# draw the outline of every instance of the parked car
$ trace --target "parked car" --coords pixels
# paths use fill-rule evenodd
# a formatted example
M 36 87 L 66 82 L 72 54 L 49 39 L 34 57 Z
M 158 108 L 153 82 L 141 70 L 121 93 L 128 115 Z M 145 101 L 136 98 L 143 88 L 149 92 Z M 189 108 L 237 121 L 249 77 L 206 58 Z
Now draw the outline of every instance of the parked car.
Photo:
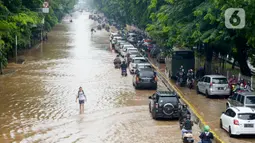
M 122 43 L 127 43 L 127 41 L 125 40 L 117 40 L 117 43 L 115 45 L 115 50 L 118 52 Z
M 128 42 L 124 42 L 126 43 L 120 43 L 120 45 L 118 49 L 117 47 L 117 52 L 120 53 L 121 53 L 122 50 L 125 45 L 132 45 Z
M 160 49 L 157 47 L 153 47 L 155 48 L 152 48 L 150 52 L 150 56 L 153 58 L 156 58 L 159 53 L 160 53 Z
M 133 58 L 138 57 L 142 57 L 140 53 L 137 51 L 131 51 L 130 50 L 129 55 L 130 53 L 129 62 L 131 62 Z M 124 57 L 124 59 L 127 63 L 128 61 L 128 57 Z
M 156 59 L 158 63 L 165 63 L 165 60 L 166 56 L 163 52 L 159 52 L 161 53 L 157 54 Z
M 134 48 L 128 47 L 127 48 L 126 54 L 127 53 L 131 54 L 129 53 L 133 52 L 139 52 L 138 49 L 133 47 Z
M 122 47 L 120 54 L 124 57 L 127 53 L 127 49 L 130 48 L 134 48 L 134 46 L 130 44 L 126 44 L 128 45 L 123 45 L 123 49 Z
M 202 93 L 206 95 L 206 97 L 209 97 L 214 95 L 229 96 L 230 94 L 230 89 L 228 85 L 228 81 L 226 77 L 221 75 L 205 75 L 204 77 L 199 80 L 198 79 L 197 88 L 197 93 Z
M 133 58 L 132 59 L 132 60 L 129 65 L 129 69 L 131 74 L 133 74 L 135 72 L 134 69 L 136 66 L 136 64 L 141 63 L 148 63 L 148 61 L 143 57 L 135 57 Z
M 148 88 L 155 89 L 156 91 L 157 87 L 157 78 L 155 73 L 153 69 L 140 69 L 133 77 L 133 87 L 134 85 L 135 89 L 144 88 Z
M 115 44 L 117 44 L 117 41 L 120 40 L 126 40 L 122 37 L 114 37 L 111 43 L 112 44 L 112 48 L 115 48 Z
M 137 71 L 137 70 L 150 68 L 153 69 L 152 65 L 151 64 L 147 62 L 148 63 L 137 63 L 135 67 L 136 68 L 132 68 L 134 69 L 134 73 L 138 72 Z
M 109 41 L 110 39 L 110 43 L 114 37 L 120 37 L 121 35 L 117 33 L 111 33 L 110 36 Z
M 246 107 L 255 108 L 255 93 L 253 92 L 237 92 L 232 95 L 234 96 L 230 96 L 227 101 L 226 106 L 226 108 L 238 106 Z
M 230 137 L 231 137 L 234 135 L 251 134 L 255 134 L 255 126 L 254 128 L 255 122 L 255 110 L 251 108 L 247 107 L 230 107 L 225 111 L 227 112 L 223 112 L 220 118 L 220 127 L 228 132 Z
M 181 108 L 181 105 L 179 100 L 179 96 L 177 96 L 174 92 L 168 91 L 158 91 L 148 98 L 150 99 L 149 106 L 149 110 L 153 119 L 164 118 L 173 119 L 171 118 L 176 118 L 178 119 L 180 115 L 179 113 Z

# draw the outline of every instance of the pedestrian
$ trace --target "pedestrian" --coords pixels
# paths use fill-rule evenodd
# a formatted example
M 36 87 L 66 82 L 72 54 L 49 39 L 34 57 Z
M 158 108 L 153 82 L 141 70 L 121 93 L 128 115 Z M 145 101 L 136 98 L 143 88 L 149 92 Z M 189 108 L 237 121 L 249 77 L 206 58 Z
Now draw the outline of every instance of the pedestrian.
M 212 133 L 210 131 L 210 127 L 207 125 L 204 126 L 204 131 L 200 134 L 199 139 L 200 137 L 201 141 L 200 143 L 212 143 L 212 139 L 214 139 L 214 137 Z
M 83 114 L 84 112 L 84 103 L 87 102 L 87 99 L 85 94 L 82 88 L 83 87 L 79 87 L 79 89 L 78 94 L 76 98 L 76 103 L 78 98 L 79 99 L 80 109 L 80 114 Z

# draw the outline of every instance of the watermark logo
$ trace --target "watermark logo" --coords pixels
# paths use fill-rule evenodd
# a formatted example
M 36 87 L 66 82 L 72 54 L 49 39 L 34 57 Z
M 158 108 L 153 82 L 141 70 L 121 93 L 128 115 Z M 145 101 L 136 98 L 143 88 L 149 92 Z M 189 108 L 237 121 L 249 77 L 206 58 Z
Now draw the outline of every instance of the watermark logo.
M 228 8 L 225 12 L 224 17 L 225 15 L 225 26 L 229 29 L 241 29 L 245 27 L 245 13 L 244 9 L 240 8 Z

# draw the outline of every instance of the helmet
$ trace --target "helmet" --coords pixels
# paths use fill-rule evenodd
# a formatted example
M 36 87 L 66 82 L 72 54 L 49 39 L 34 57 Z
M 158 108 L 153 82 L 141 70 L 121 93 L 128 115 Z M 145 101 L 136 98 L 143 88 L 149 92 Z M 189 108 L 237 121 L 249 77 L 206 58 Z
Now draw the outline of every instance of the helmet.
M 204 126 L 204 131 L 207 132 L 210 130 L 210 127 L 207 125 Z
M 192 68 L 191 70 L 190 68 L 190 72 L 193 72 Z
M 180 68 L 183 69 L 183 68 L 182 64 Z
M 184 69 L 182 69 L 182 72 L 184 72 Z
M 123 64 L 125 64 L 125 61 L 122 61 Z

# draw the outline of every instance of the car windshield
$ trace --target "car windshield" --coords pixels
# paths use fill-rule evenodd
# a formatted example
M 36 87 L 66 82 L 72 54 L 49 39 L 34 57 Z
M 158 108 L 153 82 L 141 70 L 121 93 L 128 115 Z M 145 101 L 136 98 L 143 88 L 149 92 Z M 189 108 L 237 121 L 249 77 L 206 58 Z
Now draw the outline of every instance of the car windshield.
M 152 71 L 141 71 L 140 73 L 140 77 L 154 77 L 154 72 Z
M 143 63 L 147 61 L 144 59 L 136 59 L 135 58 L 134 63 Z
M 139 55 L 139 52 L 135 51 L 131 51 L 130 54 L 130 56 L 134 56 Z
M 174 97 L 165 96 L 161 96 L 159 99 L 159 101 L 163 100 L 163 102 L 166 102 L 177 103 L 178 101 L 177 97 L 172 96 Z
M 226 78 L 213 78 L 212 81 L 213 84 L 227 84 L 228 82 Z
M 145 68 L 152 68 L 152 66 L 150 65 L 138 65 L 138 69 Z
M 135 49 L 129 49 L 128 51 L 129 53 L 133 52 L 137 52 L 139 50 Z
M 253 113 L 239 113 L 238 116 L 239 119 L 246 120 L 255 120 L 255 114 Z
M 246 104 L 255 104 L 255 96 L 247 96 L 246 99 Z

